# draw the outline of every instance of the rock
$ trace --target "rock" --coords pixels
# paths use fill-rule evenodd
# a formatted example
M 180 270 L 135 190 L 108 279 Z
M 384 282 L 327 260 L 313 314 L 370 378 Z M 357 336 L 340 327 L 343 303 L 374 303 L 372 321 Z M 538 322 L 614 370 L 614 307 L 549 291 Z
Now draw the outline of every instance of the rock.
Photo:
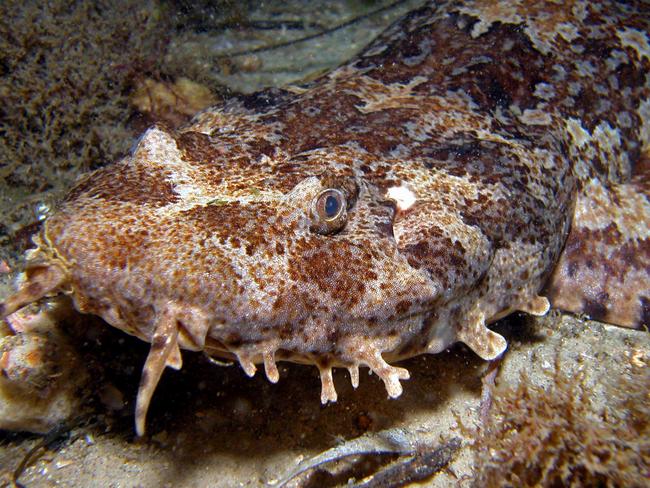
M 39 328 L 28 329 L 18 333 L 7 328 L 0 333 L 0 429 L 44 433 L 78 413 L 83 399 L 82 391 L 89 378 L 88 372 L 66 337 L 60 330 L 52 326 L 47 329 Z M 15 317 L 13 321 L 25 322 L 25 318 Z M 41 325 L 48 324 L 47 320 L 38 321 Z

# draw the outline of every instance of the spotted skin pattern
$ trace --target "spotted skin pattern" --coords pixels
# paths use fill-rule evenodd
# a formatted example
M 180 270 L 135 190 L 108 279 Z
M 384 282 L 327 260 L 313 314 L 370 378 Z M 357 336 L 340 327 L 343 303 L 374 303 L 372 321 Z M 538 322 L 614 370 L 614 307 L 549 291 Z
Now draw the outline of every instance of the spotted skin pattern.
M 67 293 L 79 311 L 99 315 L 111 325 L 151 343 L 136 405 L 136 428 L 143 434 L 147 407 L 165 366 L 181 368 L 180 349 L 205 350 L 209 355 L 236 358 L 249 376 L 262 364 L 270 381 L 278 381 L 277 360 L 317 365 L 321 373 L 323 403 L 336 400 L 331 367 L 347 368 L 356 387 L 361 366 L 368 367 L 384 381 L 389 396 L 398 397 L 409 372 L 388 362 L 425 353 L 436 353 L 461 340 L 485 360 L 495 358 L 506 349 L 506 340 L 485 325 L 514 311 L 545 315 L 551 305 L 630 327 L 648 326 L 650 275 L 648 155 L 650 151 L 649 4 L 641 2 L 468 1 L 433 2 L 398 21 L 354 59 L 311 84 L 238 97 L 198 114 L 190 125 L 176 132 L 157 125 L 146 132 L 130 157 L 89 174 L 75 186 L 36 236 L 20 289 L 1 306 L 3 316 L 48 294 Z

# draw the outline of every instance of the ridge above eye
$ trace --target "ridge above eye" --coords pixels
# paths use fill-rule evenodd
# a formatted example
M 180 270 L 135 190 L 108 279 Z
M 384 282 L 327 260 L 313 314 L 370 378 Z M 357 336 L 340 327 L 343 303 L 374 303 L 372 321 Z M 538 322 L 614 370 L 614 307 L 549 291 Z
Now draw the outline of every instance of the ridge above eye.
M 315 197 L 312 203 L 311 211 L 312 223 L 310 229 L 314 232 L 322 234 L 330 234 L 341 230 L 345 225 L 347 218 L 347 205 L 345 195 L 341 190 L 334 188 L 330 188 L 322 191 Z

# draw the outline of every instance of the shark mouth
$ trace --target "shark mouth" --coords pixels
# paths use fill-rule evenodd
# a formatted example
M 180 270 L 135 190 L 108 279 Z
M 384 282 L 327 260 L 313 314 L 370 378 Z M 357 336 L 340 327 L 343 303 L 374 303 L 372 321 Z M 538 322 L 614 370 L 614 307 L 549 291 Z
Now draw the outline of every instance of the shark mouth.
M 383 381 L 389 397 L 398 398 L 403 391 L 400 381 L 410 379 L 408 370 L 388 364 L 382 356 L 382 352 L 393 350 L 387 339 L 350 338 L 337 344 L 339 355 L 306 353 L 297 352 L 282 348 L 278 342 L 271 341 L 253 345 L 231 347 L 204 335 L 200 344 L 188 337 L 187 330 L 204 331 L 203 318 L 200 313 L 195 314 L 189 313 L 186 307 L 167 303 L 167 308 L 160 316 L 152 338 L 150 350 L 144 365 L 136 403 L 136 431 L 138 435 L 144 435 L 146 414 L 154 391 L 165 367 L 180 369 L 182 365 L 180 349 L 204 350 L 209 356 L 217 356 L 235 358 L 249 378 L 254 376 L 257 370 L 257 364 L 263 364 L 266 376 L 270 382 L 277 383 L 280 377 L 276 362 L 284 360 L 299 363 L 316 365 L 320 371 L 321 387 L 321 402 L 324 404 L 337 401 L 337 393 L 333 382 L 332 369 L 336 367 L 348 368 L 353 388 L 357 388 L 359 384 L 359 366 L 366 366 Z

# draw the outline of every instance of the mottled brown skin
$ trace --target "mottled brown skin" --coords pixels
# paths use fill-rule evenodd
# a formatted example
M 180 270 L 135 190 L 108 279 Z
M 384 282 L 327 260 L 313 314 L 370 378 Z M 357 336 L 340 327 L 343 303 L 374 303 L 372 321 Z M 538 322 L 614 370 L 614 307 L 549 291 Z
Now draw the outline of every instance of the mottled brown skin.
M 308 86 L 239 97 L 197 115 L 192 124 L 176 133 L 157 126 L 146 132 L 132 156 L 91 174 L 78 184 L 47 221 L 30 256 L 23 288 L 3 305 L 5 315 L 49 292 L 70 293 L 78 310 L 99 315 L 112 325 L 153 344 L 143 372 L 136 413 L 137 431 L 142 434 L 147 406 L 164 366 L 181 367 L 180 347 L 238 359 L 248 375 L 262 362 L 270 381 L 278 381 L 276 359 L 316 364 L 322 373 L 322 402 L 336 400 L 330 368 L 348 367 L 354 385 L 358 383 L 358 366 L 368 366 L 384 380 L 389 396 L 397 397 L 408 372 L 385 361 L 440 351 L 462 340 L 485 360 L 502 354 L 507 342 L 484 325 L 515 310 L 544 315 L 550 302 L 538 294 L 555 268 L 546 295 L 560 307 L 628 326 L 647 325 L 650 276 L 648 169 L 641 156 L 650 153 L 649 5 L 639 2 L 494 2 L 435 2 L 406 16 L 350 62 Z M 341 213 L 330 221 L 322 191 L 334 190 Z

